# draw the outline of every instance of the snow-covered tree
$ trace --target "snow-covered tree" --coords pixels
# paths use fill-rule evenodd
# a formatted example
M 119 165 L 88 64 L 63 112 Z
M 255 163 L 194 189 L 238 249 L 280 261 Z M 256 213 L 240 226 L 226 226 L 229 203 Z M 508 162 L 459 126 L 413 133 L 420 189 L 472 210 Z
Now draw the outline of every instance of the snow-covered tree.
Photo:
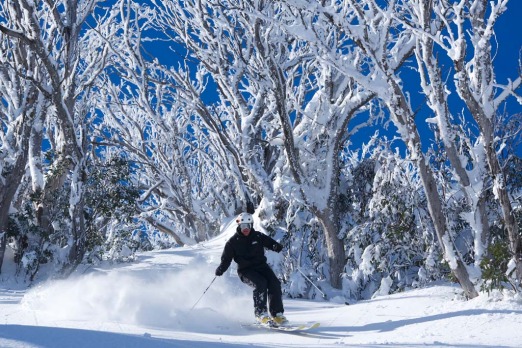
M 8 218 L 11 206 L 24 176 L 29 156 L 30 142 L 34 133 L 33 126 L 40 124 L 44 111 L 44 104 L 42 96 L 32 82 L 22 76 L 15 67 L 21 66 L 29 72 L 35 71 L 37 65 L 34 59 L 27 57 L 25 48 L 16 41 L 5 35 L 0 33 L 1 45 L 0 66 L 0 196 L 0 271 L 2 265 L 8 237 L 6 232 L 8 225 Z M 11 236 L 17 239 L 23 236 Z
M 146 33 L 154 30 L 157 18 L 151 8 L 135 6 L 131 1 L 125 1 L 119 13 L 121 31 L 115 36 L 106 38 L 111 44 L 110 57 L 111 67 L 103 77 L 104 88 L 99 91 L 98 106 L 104 120 L 96 129 L 96 135 L 100 140 L 100 145 L 122 149 L 135 165 L 136 171 L 133 179 L 142 191 L 137 218 L 149 224 L 153 228 L 170 235 L 181 245 L 206 239 L 218 233 L 220 217 L 233 215 L 241 204 L 241 179 L 239 167 L 231 160 L 232 132 L 226 134 L 220 130 L 230 111 L 220 106 L 206 105 L 201 98 L 207 87 L 206 74 L 204 69 L 194 72 L 181 62 L 176 62 L 175 67 L 160 64 L 158 60 L 147 54 L 149 39 L 156 43 L 157 37 L 143 37 Z M 236 155 L 241 151 L 233 147 Z M 244 160 L 242 156 L 237 156 L 240 162 Z
M 317 217 L 322 224 L 328 252 L 330 281 L 334 287 L 340 288 L 345 256 L 342 241 L 338 238 L 339 216 L 336 203 L 339 199 L 340 153 L 349 137 L 347 126 L 353 116 L 362 110 L 374 95 L 348 75 L 339 74 L 338 67 L 332 67 L 329 62 L 340 58 L 339 52 L 345 52 L 344 61 L 348 62 L 346 69 L 351 70 L 352 64 L 361 69 L 362 62 L 351 46 L 352 41 L 337 29 L 337 24 L 328 16 L 317 18 L 313 8 L 301 8 L 291 3 L 281 2 L 232 1 L 222 2 L 207 1 L 203 2 L 178 2 L 157 4 L 163 11 L 164 31 L 174 29 L 173 39 L 204 65 L 216 84 L 222 104 L 233 110 L 234 119 L 218 135 L 235 129 L 243 136 L 234 148 L 248 149 L 248 169 L 241 177 L 254 183 L 259 196 L 271 201 L 283 196 L 288 200 L 298 200 Z M 259 141 L 263 141 L 265 153 L 284 154 L 284 162 L 280 161 L 274 169 L 277 173 L 275 179 L 256 155 Z M 209 130 L 216 121 L 207 120 Z M 248 179 L 248 175 L 255 177 L 254 181 Z
M 361 163 L 373 164 L 373 174 L 365 180 L 360 175 L 355 167 L 353 181 L 364 181 L 370 180 L 371 195 L 367 205 L 367 215 L 345 233 L 348 253 L 347 270 L 343 288 L 348 297 L 369 298 L 376 293 L 385 294 L 425 282 L 430 279 L 436 279 L 440 276 L 438 271 L 439 249 L 434 245 L 435 235 L 428 211 L 423 188 L 417 173 L 417 169 L 410 160 L 391 150 L 384 140 L 381 145 L 375 147 L 371 155 L 372 160 Z
M 508 233 L 510 250 L 518 282 L 522 282 L 522 242 L 506 182 L 506 177 L 496 152 L 505 145 L 495 139 L 497 114 L 505 101 L 510 96 L 520 87 L 522 80 L 520 76 L 504 85 L 498 83 L 495 75 L 494 56 L 494 27 L 500 16 L 506 9 L 509 0 L 488 1 L 476 0 L 470 1 L 436 2 L 435 12 L 440 20 L 448 24 L 447 28 L 447 34 L 443 33 L 437 40 L 439 46 L 453 62 L 455 70 L 454 81 L 459 96 L 465 104 L 469 113 L 477 124 L 479 132 L 475 146 L 478 160 L 485 158 L 489 175 L 493 183 L 493 192 L 500 205 L 505 226 Z
M 88 119 L 93 117 L 89 96 L 95 78 L 105 66 L 105 43 L 96 39 L 100 31 L 109 30 L 110 19 L 103 16 L 103 11 L 95 15 L 100 0 L 78 1 L 74 0 L 60 1 L 8 1 L 0 4 L 0 32 L 6 50 L 2 50 L 3 66 L 13 71 L 11 76 L 17 76 L 22 83 L 13 84 L 12 88 L 24 93 L 26 101 L 20 103 L 21 109 L 12 109 L 16 104 L 10 104 L 11 110 L 29 117 L 33 109 L 34 127 L 25 141 L 31 140 L 29 155 L 30 173 L 32 184 L 30 189 L 37 197 L 37 223 L 48 235 L 57 232 L 62 234 L 60 247 L 66 247 L 66 257 L 61 260 L 63 273 L 69 274 L 82 259 L 85 252 L 86 233 L 84 215 L 84 196 L 83 185 L 85 181 L 86 151 L 89 145 Z M 67 203 L 66 223 L 56 231 L 59 223 L 51 220 L 52 201 L 58 192 L 62 192 Z M 44 172 L 43 167 L 44 160 L 42 155 L 45 150 L 53 150 L 53 165 Z M 42 148 L 44 137 L 47 141 L 47 148 Z M 24 106 L 30 99 L 32 104 Z M 9 117 L 20 117 L 16 114 Z
M 178 245 L 203 240 L 218 233 L 220 220 L 256 205 L 264 229 L 282 238 L 287 248 L 283 273 L 291 280 L 305 266 L 318 281 L 367 297 L 413 284 L 442 270 L 434 261 L 440 252 L 469 297 L 476 297 L 481 268 L 496 265 L 488 250 L 489 243 L 502 237 L 501 229 L 506 227 L 512 260 L 506 267 L 517 270 L 518 282 L 522 273 L 516 183 L 515 161 L 500 157 L 510 152 L 507 133 L 518 134 L 516 126 L 502 135 L 500 109 L 522 84 L 519 77 L 501 87 L 495 79 L 492 43 L 495 22 L 505 9 L 508 0 L 410 0 L 285 1 L 277 2 L 258 0 L 117 1 L 106 4 L 99 1 L 9 1 L 0 4 L 0 170 L 0 232 L 9 231 L 22 247 L 29 232 L 31 246 L 24 259 L 34 275 L 43 252 L 50 253 L 68 275 L 84 259 L 104 252 L 125 260 L 134 246 L 155 240 L 158 231 L 168 234 Z M 398 152 L 378 148 L 375 137 L 361 150 L 350 148 L 351 135 L 378 121 L 393 125 L 402 142 Z M 435 138 L 420 138 L 420 122 L 427 122 Z M 170 50 L 171 55 L 153 56 L 159 47 Z M 292 288 L 291 293 L 297 296 L 309 290 Z M 9 235 L 3 233 L 0 256 Z M 450 73 L 442 68 L 448 62 L 454 66 Z M 131 219 L 123 223 L 110 214 Z M 426 97 L 419 105 L 418 93 Z
M 441 199 L 433 173 L 424 156 L 420 137 L 415 122 L 414 113 L 400 76 L 397 72 L 405 60 L 413 51 L 415 42 L 412 32 L 404 29 L 401 23 L 395 19 L 403 10 L 401 1 L 382 6 L 373 1 L 347 1 L 347 2 L 316 5 L 321 6 L 320 17 L 324 18 L 316 28 L 311 25 L 309 30 L 296 31 L 301 37 L 305 36 L 308 40 L 312 39 L 315 45 L 323 50 L 322 57 L 337 72 L 336 76 L 346 75 L 358 88 L 365 87 L 357 94 L 365 93 L 369 96 L 374 95 L 381 100 L 388 110 L 392 120 L 406 145 L 412 159 L 416 162 L 426 193 L 429 208 L 440 242 L 444 247 L 445 253 L 457 277 L 470 296 L 477 295 L 465 265 L 456 253 L 450 237 Z M 322 32 L 329 22 L 338 34 L 337 37 L 345 38 L 347 43 L 345 48 L 327 47 L 325 38 L 315 34 Z M 308 18 L 301 13 L 312 13 L 309 18 L 317 18 L 315 8 L 298 3 L 299 18 Z M 347 131 L 339 127 L 340 132 Z M 342 16 L 336 15 L 342 12 Z
M 494 138 L 499 126 L 506 122 L 496 122 L 498 113 L 508 97 L 521 85 L 520 76 L 503 87 L 496 81 L 493 49 L 494 45 L 494 26 L 499 17 L 506 9 L 507 1 L 411 1 L 409 15 L 400 18 L 403 24 L 417 36 L 416 55 L 422 90 L 435 117 L 426 119 L 437 126 L 436 134 L 443 144 L 446 155 L 452 168 L 453 177 L 447 180 L 459 183 L 454 189 L 455 194 L 463 193 L 465 198 L 463 202 L 468 208 L 461 212 L 461 216 L 474 232 L 474 243 L 473 250 L 475 271 L 480 271 L 479 266 L 489 242 L 489 225 L 486 201 L 489 181 L 493 181 L 493 186 L 508 233 L 514 262 L 520 280 L 520 266 L 516 260 L 520 260 L 520 240 L 515 232 L 518 228 L 513 215 L 511 199 L 505 186 L 505 177 L 497 156 L 497 151 L 505 146 L 503 138 Z M 443 64 L 452 62 L 454 67 L 453 80 L 443 77 Z M 464 115 L 460 115 L 462 106 L 466 106 L 467 110 Z
M 178 97 L 187 104 L 186 108 L 195 115 L 197 124 L 207 136 L 209 142 L 218 149 L 216 153 L 228 172 L 236 182 L 232 184 L 238 187 L 237 193 L 243 204 L 242 210 L 249 201 L 257 205 L 263 197 L 272 198 L 273 186 L 270 179 L 279 150 L 270 143 L 280 130 L 272 123 L 273 115 L 269 107 L 267 84 L 263 81 L 266 77 L 263 55 L 256 48 L 255 40 L 261 35 L 258 21 L 254 21 L 241 11 L 248 3 L 212 1 L 152 1 L 159 13 L 155 23 L 159 31 L 170 40 L 174 61 L 167 64 L 176 66 L 180 60 L 183 68 L 171 74 Z M 197 84 L 194 76 L 199 80 Z
M 456 151 L 457 141 L 449 126 L 452 112 L 448 112 L 448 106 L 438 64 L 434 58 L 432 37 L 452 54 L 459 52 L 461 59 L 466 59 L 462 45 L 466 43 L 464 19 L 471 19 L 466 28 L 471 27 L 476 34 L 470 41 L 476 46 L 471 64 L 456 64 L 456 82 L 468 75 L 473 81 L 460 81 L 456 88 L 473 114 L 481 110 L 492 111 L 487 105 L 476 105 L 483 103 L 482 93 L 494 94 L 490 71 L 492 63 L 490 39 L 494 22 L 503 9 L 506 1 L 493 2 L 489 12 L 485 1 L 456 1 L 454 6 L 446 2 L 418 1 L 400 1 L 384 4 L 373 1 L 355 1 L 324 3 L 291 2 L 287 12 L 296 12 L 305 25 L 296 32 L 298 37 L 310 41 L 329 54 L 322 53 L 323 61 L 327 62 L 336 70 L 336 76 L 343 74 L 354 79 L 358 85 L 375 94 L 387 109 L 391 118 L 408 149 L 410 158 L 416 162 L 426 193 L 429 208 L 440 243 L 455 275 L 469 296 L 476 296 L 473 279 L 452 241 L 451 225 L 447 218 L 444 204 L 433 169 L 429 166 L 417 128 L 414 109 L 409 98 L 409 88 L 398 70 L 405 58 L 415 49 L 424 93 L 428 96 L 430 106 L 435 112 L 441 136 L 461 186 L 466 192 L 472 215 L 466 219 L 476 231 L 476 258 L 480 260 L 484 242 L 483 232 L 487 232 L 487 225 L 484 198 L 472 190 L 480 191 L 482 170 L 480 149 L 471 152 L 474 163 L 474 172 L 466 172 L 467 161 Z M 329 22 L 334 23 L 337 31 L 352 45 L 355 58 L 351 58 L 350 48 L 343 50 L 327 46 L 329 36 L 321 36 Z M 503 194 L 502 185 L 495 184 L 507 222 L 512 220 L 509 213 L 509 197 Z M 491 115 L 476 120 L 481 130 L 491 134 L 479 136 L 492 139 Z M 494 153 L 484 149 L 492 177 L 497 178 L 500 174 L 500 168 L 492 157 Z M 491 105 L 499 105 L 519 83 L 518 80 L 494 100 L 490 97 Z M 455 23 L 448 28 L 447 45 L 439 34 L 445 23 Z M 463 87 L 471 87 L 472 91 L 466 94 Z M 478 80 L 476 70 L 484 72 Z M 480 19 L 486 15 L 490 16 L 489 21 Z M 313 11 L 313 16 L 302 15 Z M 512 245 L 515 237 L 511 233 Z M 450 33 L 454 27 L 456 32 Z M 363 62 L 358 65 L 353 62 Z
M 483 179 L 485 172 L 482 152 L 475 145 L 463 129 L 467 126 L 458 127 L 452 123 L 456 121 L 456 115 L 451 114 L 458 110 L 449 105 L 448 94 L 450 87 L 446 82 L 440 61 L 436 58 L 435 46 L 432 36 L 443 29 L 443 23 L 440 19 L 436 21 L 432 20 L 433 7 L 434 3 L 430 1 L 415 3 L 416 15 L 415 19 L 418 23 L 415 28 L 420 29 L 415 50 L 422 89 L 427 98 L 427 103 L 435 116 L 433 120 L 438 129 L 437 133 L 443 145 L 445 153 L 454 171 L 454 177 L 459 183 L 456 192 L 462 191 L 466 197 L 464 202 L 469 208 L 470 213 L 463 211 L 463 218 L 467 219 L 475 234 L 474 253 L 475 265 L 479 265 L 486 246 L 489 233 L 489 225 Z M 465 170 L 471 166 L 473 166 L 473 170 Z M 465 150 L 471 148 L 470 152 Z

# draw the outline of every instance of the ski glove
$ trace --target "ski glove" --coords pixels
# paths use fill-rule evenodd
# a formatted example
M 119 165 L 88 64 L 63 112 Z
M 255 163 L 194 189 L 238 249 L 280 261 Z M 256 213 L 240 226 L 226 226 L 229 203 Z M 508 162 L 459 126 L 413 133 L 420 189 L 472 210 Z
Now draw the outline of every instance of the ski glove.
M 218 276 L 222 276 L 224 272 L 222 271 L 220 267 L 218 267 L 215 271 L 215 275 Z
M 283 246 L 281 245 L 282 244 L 276 243 L 272 246 L 272 250 L 276 252 L 280 252 L 283 248 Z

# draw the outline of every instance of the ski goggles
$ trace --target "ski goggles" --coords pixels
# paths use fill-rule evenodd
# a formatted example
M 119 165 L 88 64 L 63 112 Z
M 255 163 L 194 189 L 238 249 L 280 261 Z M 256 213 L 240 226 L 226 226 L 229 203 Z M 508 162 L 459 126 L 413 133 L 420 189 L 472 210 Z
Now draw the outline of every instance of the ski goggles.
M 247 229 L 251 229 L 251 227 L 252 227 L 250 223 L 242 223 L 240 224 L 239 225 L 240 229 L 242 230 Z

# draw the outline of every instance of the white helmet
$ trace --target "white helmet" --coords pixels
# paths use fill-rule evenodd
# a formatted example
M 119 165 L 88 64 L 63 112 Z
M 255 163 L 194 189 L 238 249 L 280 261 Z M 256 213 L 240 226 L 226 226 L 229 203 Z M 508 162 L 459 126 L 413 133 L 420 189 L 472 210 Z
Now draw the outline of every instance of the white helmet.
M 246 213 L 242 213 L 240 214 L 239 214 L 236 220 L 237 223 L 240 224 L 246 223 L 247 224 L 253 224 L 253 218 L 251 214 Z

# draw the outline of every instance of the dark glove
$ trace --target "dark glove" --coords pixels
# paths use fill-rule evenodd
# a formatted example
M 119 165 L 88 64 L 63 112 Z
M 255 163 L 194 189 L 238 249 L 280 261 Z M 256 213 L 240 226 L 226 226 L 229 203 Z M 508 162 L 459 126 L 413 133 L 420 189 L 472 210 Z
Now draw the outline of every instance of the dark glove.
M 275 243 L 272 248 L 274 250 L 272 251 L 279 252 L 283 249 L 283 246 L 281 244 L 277 243 Z
M 219 266 L 215 271 L 215 275 L 218 276 L 222 276 L 224 272 L 222 270 Z

